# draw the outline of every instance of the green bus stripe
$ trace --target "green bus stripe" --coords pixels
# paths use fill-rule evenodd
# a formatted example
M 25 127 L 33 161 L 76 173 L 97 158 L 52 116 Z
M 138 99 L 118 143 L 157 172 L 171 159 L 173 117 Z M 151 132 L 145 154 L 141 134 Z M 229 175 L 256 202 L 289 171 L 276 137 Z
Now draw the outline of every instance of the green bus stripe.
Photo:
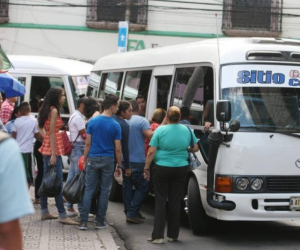
M 115 30 L 93 29 L 88 27 L 82 26 L 60 25 L 39 24 L 25 23 L 6 23 L 4 24 L 0 24 L 0 28 L 11 28 L 34 29 L 38 29 L 61 30 L 78 31 L 89 32 L 112 33 L 117 33 L 119 32 Z M 130 34 L 141 35 L 161 36 L 176 37 L 199 38 L 216 38 L 216 34 L 202 33 L 185 32 L 167 31 L 162 31 L 146 30 L 138 32 L 130 31 Z M 221 37 L 225 37 L 227 36 L 221 35 L 218 36 Z

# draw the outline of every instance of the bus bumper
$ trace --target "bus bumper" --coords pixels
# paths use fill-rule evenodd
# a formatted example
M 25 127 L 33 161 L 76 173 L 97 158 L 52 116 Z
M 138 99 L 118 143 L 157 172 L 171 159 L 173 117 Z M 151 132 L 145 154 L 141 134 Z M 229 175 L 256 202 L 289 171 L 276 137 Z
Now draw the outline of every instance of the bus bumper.
M 263 194 L 227 194 L 218 194 L 216 195 L 224 196 L 226 201 L 227 200 L 233 201 L 236 205 L 236 208 L 232 211 L 228 211 L 217 209 L 212 208 L 202 199 L 203 204 L 208 214 L 220 220 L 237 221 L 268 221 L 291 220 L 300 220 L 300 211 L 290 210 L 290 199 L 296 197 L 300 198 L 300 193 L 271 194 L 267 193 Z

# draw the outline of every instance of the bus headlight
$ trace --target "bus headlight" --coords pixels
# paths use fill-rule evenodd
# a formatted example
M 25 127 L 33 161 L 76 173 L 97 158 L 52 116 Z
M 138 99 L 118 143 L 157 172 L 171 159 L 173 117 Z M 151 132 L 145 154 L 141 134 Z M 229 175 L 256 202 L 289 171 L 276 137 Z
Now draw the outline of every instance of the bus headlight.
M 236 181 L 236 188 L 241 191 L 243 191 L 247 188 L 249 184 L 249 180 L 246 178 L 238 178 Z
M 255 178 L 251 180 L 251 189 L 256 191 L 261 189 L 261 188 L 263 184 L 263 180 L 260 178 Z

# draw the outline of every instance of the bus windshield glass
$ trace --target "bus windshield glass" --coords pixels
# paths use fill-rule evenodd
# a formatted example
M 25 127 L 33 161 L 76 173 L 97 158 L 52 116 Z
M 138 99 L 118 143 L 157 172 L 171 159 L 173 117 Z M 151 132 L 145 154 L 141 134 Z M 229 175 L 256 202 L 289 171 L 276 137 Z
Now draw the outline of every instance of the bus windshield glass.
M 231 101 L 232 120 L 238 120 L 241 124 L 241 130 L 258 130 L 269 131 L 292 132 L 300 132 L 300 89 L 286 88 L 248 87 L 241 87 L 237 88 L 227 88 L 222 90 L 222 98 Z
M 241 125 L 240 131 L 249 131 L 254 130 L 275 132 L 300 133 L 300 73 L 295 65 L 270 65 L 242 64 L 240 65 L 231 65 L 222 67 L 222 87 L 221 98 L 231 102 L 231 113 L 232 120 L 238 120 Z
M 71 88 L 73 96 L 73 99 L 75 103 L 75 108 L 76 106 L 76 102 L 79 98 L 80 95 L 86 94 L 89 80 L 89 76 L 72 76 L 71 79 L 73 84 L 71 84 Z

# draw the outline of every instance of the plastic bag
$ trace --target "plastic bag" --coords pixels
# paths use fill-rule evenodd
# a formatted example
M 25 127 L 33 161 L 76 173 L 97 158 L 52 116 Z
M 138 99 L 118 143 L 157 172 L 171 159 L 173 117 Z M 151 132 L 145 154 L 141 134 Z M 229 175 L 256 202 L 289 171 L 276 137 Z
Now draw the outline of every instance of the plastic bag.
M 74 176 L 74 177 L 70 182 L 66 183 L 66 184 L 63 190 L 63 195 L 67 201 L 73 204 L 75 204 L 81 202 L 84 193 L 85 181 L 85 171 L 83 171 L 78 174 Z
M 55 166 L 49 165 L 49 168 L 42 181 L 42 183 L 38 192 L 38 196 L 54 197 L 61 193 L 62 185 L 62 180 L 58 175 L 56 171 L 56 167 Z

